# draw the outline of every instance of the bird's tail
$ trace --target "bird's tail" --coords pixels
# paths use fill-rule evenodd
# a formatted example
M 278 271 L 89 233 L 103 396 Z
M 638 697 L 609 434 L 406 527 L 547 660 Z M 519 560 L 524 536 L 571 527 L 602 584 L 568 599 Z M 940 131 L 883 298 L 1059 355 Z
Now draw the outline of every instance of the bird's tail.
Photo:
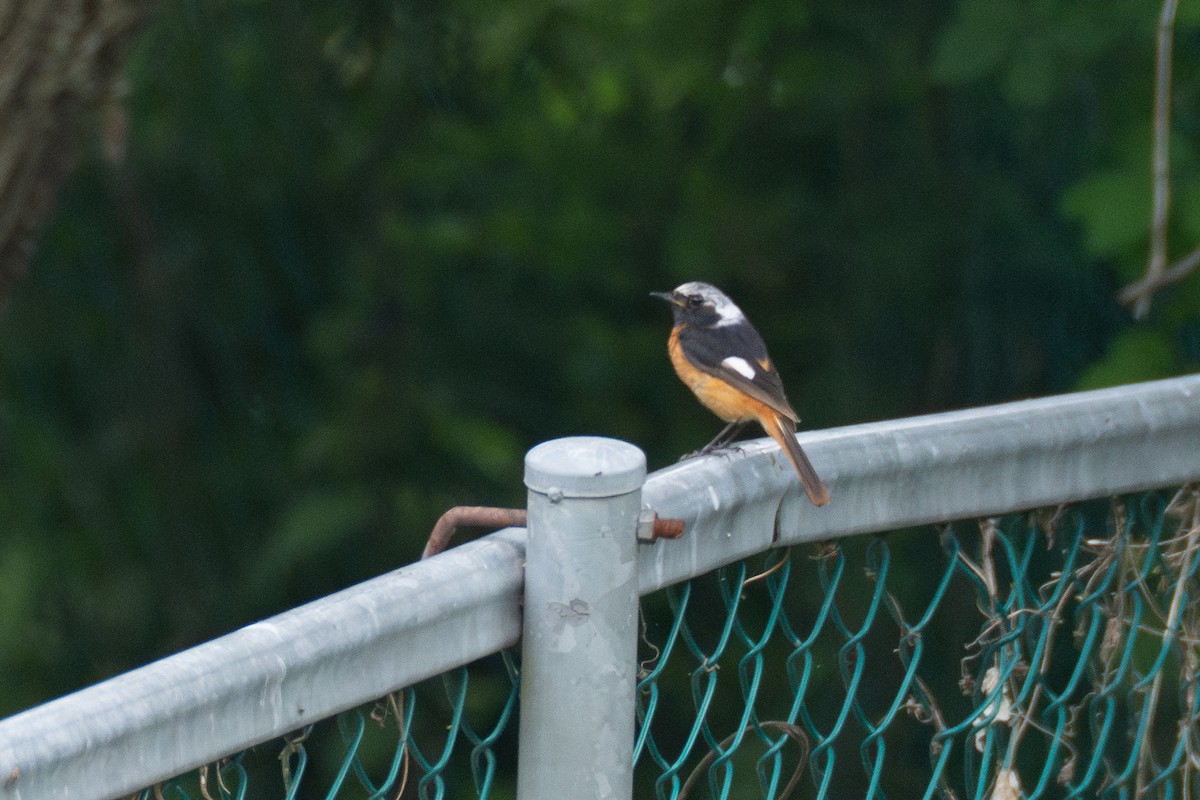
M 829 491 L 820 478 L 796 439 L 793 425 L 773 414 L 769 419 L 761 421 L 765 430 L 781 447 L 791 462 L 810 501 L 816 506 L 822 506 L 828 503 L 830 499 Z

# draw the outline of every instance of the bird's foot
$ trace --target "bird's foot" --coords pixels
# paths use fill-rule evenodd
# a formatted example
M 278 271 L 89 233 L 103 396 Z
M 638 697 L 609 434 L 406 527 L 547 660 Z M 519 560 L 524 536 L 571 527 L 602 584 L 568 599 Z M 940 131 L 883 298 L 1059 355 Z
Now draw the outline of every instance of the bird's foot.
M 735 454 L 743 454 L 745 451 L 741 446 L 732 444 L 711 444 L 703 448 L 686 453 L 677 460 L 680 462 L 703 455 L 717 455 L 728 458 Z

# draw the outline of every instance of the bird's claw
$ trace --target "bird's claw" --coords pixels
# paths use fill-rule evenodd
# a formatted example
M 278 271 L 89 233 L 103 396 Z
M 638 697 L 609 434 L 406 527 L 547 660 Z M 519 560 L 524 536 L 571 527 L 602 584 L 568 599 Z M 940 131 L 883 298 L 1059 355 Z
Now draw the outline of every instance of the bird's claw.
M 686 453 L 677 460 L 680 462 L 700 456 L 709 455 L 716 455 L 728 458 L 735 454 L 743 454 L 745 451 L 740 445 L 709 445 L 703 448 Z

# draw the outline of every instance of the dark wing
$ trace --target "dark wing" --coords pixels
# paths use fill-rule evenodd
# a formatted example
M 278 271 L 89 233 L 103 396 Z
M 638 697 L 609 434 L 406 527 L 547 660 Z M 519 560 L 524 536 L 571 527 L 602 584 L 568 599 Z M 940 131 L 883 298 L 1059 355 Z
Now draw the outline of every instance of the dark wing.
M 788 401 L 781 381 L 760 335 L 747 321 L 737 324 L 696 329 L 689 325 L 680 329 L 679 340 L 683 353 L 690 363 L 698 369 L 720 379 L 745 392 L 794 422 L 799 422 L 798 416 Z M 742 359 L 738 365 L 746 370 L 736 369 L 725 360 L 732 356 Z

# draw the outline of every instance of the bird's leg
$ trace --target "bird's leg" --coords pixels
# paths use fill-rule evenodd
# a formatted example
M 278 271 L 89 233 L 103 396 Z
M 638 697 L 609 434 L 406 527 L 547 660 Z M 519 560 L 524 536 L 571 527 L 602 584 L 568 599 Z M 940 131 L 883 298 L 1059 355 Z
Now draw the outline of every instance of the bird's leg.
M 726 448 L 737 436 L 747 421 L 735 421 L 730 423 L 707 445 L 699 450 L 687 453 L 680 457 L 681 461 L 701 455 L 705 455 Z
M 726 447 L 737 438 L 746 423 L 744 420 L 736 420 L 731 422 L 707 445 L 699 451 L 703 455 Z

